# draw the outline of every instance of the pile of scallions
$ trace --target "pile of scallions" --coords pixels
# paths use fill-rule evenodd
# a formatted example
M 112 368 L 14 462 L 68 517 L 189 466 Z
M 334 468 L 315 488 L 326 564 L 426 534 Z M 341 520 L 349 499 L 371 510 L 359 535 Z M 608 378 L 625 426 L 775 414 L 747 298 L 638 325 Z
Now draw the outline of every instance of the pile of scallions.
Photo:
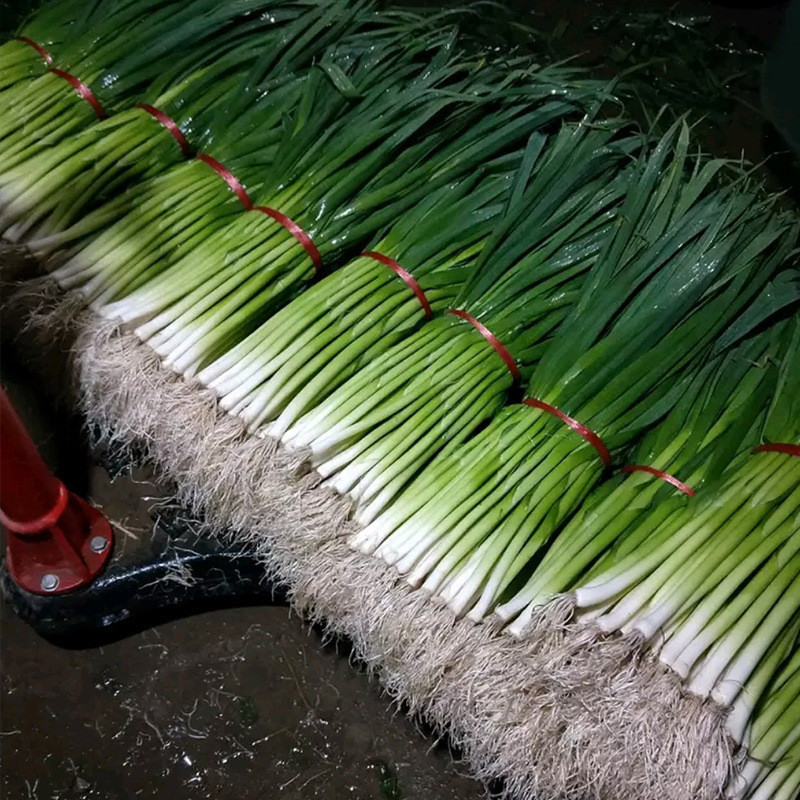
M 296 70 L 311 65 L 330 42 L 339 39 L 344 29 L 372 22 L 374 14 L 360 4 L 287 3 L 261 3 L 269 11 L 240 26 L 226 26 L 227 20 L 220 20 L 219 31 L 203 48 L 193 48 L 137 95 L 137 105 L 88 126 L 85 130 L 29 157 L 1 166 L 0 186 L 8 201 L 0 222 L 0 229 L 13 240 L 23 236 L 36 242 L 64 243 L 57 235 L 99 202 L 116 196 L 127 183 L 160 174 L 173 165 L 200 152 L 214 152 L 214 143 L 223 131 L 252 134 L 270 123 L 256 115 L 264 105 L 275 106 L 272 96 L 297 79 Z M 113 208 L 119 213 L 137 203 L 133 192 L 99 218 L 107 226 Z M 292 101 L 283 93 L 278 101 L 284 110 Z M 396 25 L 389 14 L 384 25 Z M 383 33 L 373 24 L 376 39 Z M 84 232 L 89 221 L 81 220 Z
M 613 638 L 649 654 L 722 715 L 732 741 L 746 748 L 747 760 L 726 789 L 732 799 L 791 800 L 800 790 L 800 289 L 797 215 L 763 190 L 743 165 L 697 155 L 686 119 L 642 132 L 619 111 L 613 84 L 593 80 L 572 67 L 481 48 L 458 30 L 463 11 L 420 13 L 347 0 L 56 0 L 33 14 L 0 50 L 0 232 L 42 256 L 58 284 L 147 343 L 170 369 L 199 381 L 249 432 L 272 438 L 314 468 L 328 488 L 349 499 L 358 528 L 349 545 L 390 565 L 402 581 L 477 622 L 486 619 L 521 639 L 548 620 L 553 603 L 568 609 L 587 649 Z

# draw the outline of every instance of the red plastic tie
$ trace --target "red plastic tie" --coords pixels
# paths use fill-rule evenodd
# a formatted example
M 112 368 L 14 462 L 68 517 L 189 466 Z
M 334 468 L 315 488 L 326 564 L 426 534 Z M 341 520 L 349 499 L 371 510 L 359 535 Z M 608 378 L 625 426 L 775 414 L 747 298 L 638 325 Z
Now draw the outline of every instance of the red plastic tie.
M 320 253 L 309 235 L 295 222 L 290 218 L 272 207 L 258 206 L 253 209 L 262 212 L 273 219 L 285 228 L 303 247 L 310 258 L 314 267 L 318 272 L 322 267 L 322 261 Z
M 135 107 L 143 110 L 155 118 L 170 134 L 178 144 L 185 155 L 191 156 L 191 147 L 177 124 L 165 113 L 159 109 L 149 104 L 140 104 Z
M 49 67 L 53 62 L 53 57 L 47 49 L 28 37 L 24 36 L 18 36 L 16 39 L 26 44 L 35 50 Z
M 212 169 L 225 181 L 241 202 L 247 211 L 253 209 L 253 203 L 243 186 L 233 174 L 217 160 L 211 156 L 205 153 L 197 153 L 196 158 L 207 164 Z
M 482 336 L 488 341 L 491 346 L 500 356 L 506 365 L 515 381 L 519 381 L 520 377 L 518 366 L 508 350 L 496 336 L 484 325 L 464 310 L 450 310 L 445 313 L 454 315 L 465 320 L 475 327 Z
M 800 457 L 800 445 L 784 443 L 767 443 L 755 447 L 752 451 L 753 453 L 764 452 L 777 452 L 797 457 Z
M 433 319 L 433 313 L 429 302 L 424 292 L 412 275 L 406 270 L 396 261 L 387 256 L 375 251 L 366 251 L 361 253 L 361 256 L 371 258 L 383 264 L 395 272 L 407 285 L 412 291 L 419 301 L 424 311 L 426 319 Z
M 606 466 L 610 466 L 611 460 L 609 451 L 599 435 L 575 419 L 553 406 L 534 398 L 525 398 L 522 403 L 544 411 L 558 418 L 575 431 L 589 443 L 593 446 Z
M 622 468 L 622 471 L 628 473 L 639 471 L 646 472 L 659 478 L 670 484 L 683 493 L 690 497 L 696 496 L 696 492 L 689 486 L 670 474 L 647 465 L 628 465 Z
M 89 87 L 72 74 L 57 68 L 50 68 L 50 72 L 60 77 L 69 83 L 80 97 L 87 101 L 94 111 L 98 119 L 104 119 L 106 114 L 102 106 Z

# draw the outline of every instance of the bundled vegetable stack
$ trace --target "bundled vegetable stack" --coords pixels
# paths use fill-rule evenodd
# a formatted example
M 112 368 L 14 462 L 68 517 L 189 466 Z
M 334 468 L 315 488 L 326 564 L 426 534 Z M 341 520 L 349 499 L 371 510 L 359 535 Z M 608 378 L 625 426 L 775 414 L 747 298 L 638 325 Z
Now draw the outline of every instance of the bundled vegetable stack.
M 612 228 L 622 184 L 615 169 L 639 143 L 638 137 L 616 137 L 617 127 L 596 130 L 583 124 L 563 128 L 549 145 L 543 136 L 533 137 L 527 147 L 506 214 L 491 235 L 474 270 L 449 311 L 366 366 L 325 401 L 296 421 L 285 419 L 272 428 L 291 448 L 310 448 L 316 468 L 339 491 L 359 500 L 358 516 L 363 522 L 377 515 L 428 462 L 443 450 L 454 448 L 499 410 L 514 382 L 535 363 L 550 332 L 561 322 L 606 232 Z
M 281 184 L 290 169 L 301 169 L 296 162 L 321 143 L 353 102 L 356 91 L 351 81 L 358 80 L 367 96 L 383 93 L 426 68 L 432 52 L 441 46 L 443 37 L 437 34 L 421 36 L 420 51 L 408 49 L 409 59 L 400 65 L 397 61 L 402 41 L 392 30 L 394 23 L 389 19 L 387 36 L 353 37 L 325 52 L 320 64 L 307 73 L 280 80 L 274 90 L 260 95 L 231 125 L 204 138 L 211 149 L 155 178 L 134 186 L 119 199 L 110 201 L 56 238 L 60 241 L 78 239 L 69 259 L 54 274 L 65 287 L 80 287 L 89 300 L 98 305 L 123 297 L 170 266 L 182 261 L 195 265 L 198 255 L 214 264 L 210 248 L 214 235 L 224 230 L 227 223 L 258 207 L 251 194 L 265 184 Z M 100 235 L 85 239 L 85 233 L 98 227 L 98 223 L 107 225 Z M 347 81 L 354 91 L 343 93 L 340 86 Z M 120 206 L 127 212 L 119 219 Z M 246 221 L 263 214 L 255 212 Z
M 192 48 L 142 92 L 135 107 L 125 109 L 42 151 L 2 168 L 0 185 L 9 200 L 0 224 L 13 239 L 25 234 L 36 251 L 70 240 L 63 232 L 89 205 L 118 195 L 120 187 L 132 180 L 157 175 L 182 160 L 214 149 L 215 142 L 225 133 L 228 142 L 255 135 L 268 139 L 277 107 L 284 112 L 292 103 L 289 87 L 298 82 L 297 68 L 307 66 L 357 18 L 371 19 L 373 15 L 360 4 L 337 5 L 284 3 L 274 1 L 253 9 L 239 20 L 219 19 L 207 45 Z M 85 232 L 95 217 L 98 223 L 108 224 L 112 213 L 135 207 L 142 194 L 133 191 L 90 220 L 82 219 L 79 230 Z
M 532 131 L 573 109 L 569 99 L 553 99 L 550 79 L 534 82 L 529 90 L 510 94 L 489 70 L 474 71 L 470 64 L 453 63 L 447 46 L 400 90 L 392 76 L 367 93 L 341 124 L 329 124 L 326 136 L 315 130 L 316 146 L 307 152 L 311 138 L 304 133 L 278 150 L 258 199 L 252 201 L 252 213 L 235 215 L 227 226 L 208 237 L 131 295 L 99 309 L 102 314 L 139 324 L 136 330 L 174 369 L 190 375 L 228 349 L 324 269 L 360 247 L 399 214 L 440 185 L 515 146 Z M 124 263 L 111 275 L 99 276 L 109 287 L 104 294 L 125 295 L 133 273 Z
M 587 284 L 530 378 L 528 401 L 504 410 L 487 429 L 442 458 L 357 537 L 356 546 L 368 552 L 377 551 L 409 576 L 410 582 L 442 595 L 456 611 L 480 619 L 504 599 L 503 595 L 610 466 L 612 456 L 654 420 L 652 406 L 663 413 L 678 396 L 693 364 L 788 254 L 794 240 L 791 227 L 757 203 L 746 191 L 709 189 L 718 164 L 711 163 L 686 182 L 683 177 L 688 141 L 686 128 L 674 128 L 633 174 L 620 214 L 623 221 L 608 240 Z M 502 609 L 506 620 L 513 615 L 511 606 Z
M 461 287 L 510 189 L 510 174 L 466 177 L 432 192 L 405 215 L 371 249 L 313 286 L 197 375 L 200 381 L 218 393 L 221 406 L 241 416 L 254 431 L 266 419 L 293 418 L 326 396 L 354 372 L 449 306 Z
M 631 633 L 652 645 L 661 661 L 681 675 L 691 693 L 731 709 L 726 725 L 737 742 L 753 741 L 764 762 L 749 790 L 756 797 L 791 796 L 796 789 L 797 760 L 790 755 L 800 741 L 797 725 L 798 696 L 786 688 L 775 701 L 769 695 L 783 685 L 780 672 L 789 669 L 796 653 L 800 618 L 800 465 L 790 444 L 800 438 L 800 386 L 797 368 L 800 357 L 800 315 L 796 315 L 772 334 L 783 341 L 762 353 L 752 346 L 750 355 L 765 360 L 777 385 L 771 398 L 749 418 L 755 420 L 766 405 L 768 409 L 762 435 L 741 438 L 735 425 L 728 436 L 737 436 L 718 451 L 721 457 L 735 447 L 741 451 L 726 464 L 715 485 L 706 485 L 696 500 L 682 508 L 659 507 L 659 516 L 643 515 L 617 538 L 615 550 L 599 561 L 573 591 L 578 607 L 586 608 L 600 630 Z M 759 392 L 752 380 L 745 380 L 732 400 L 747 403 L 746 391 Z M 772 719 L 776 729 L 765 731 L 764 718 Z
M 196 380 L 245 431 L 266 438 L 279 466 L 295 457 L 314 470 L 323 488 L 286 477 L 304 524 L 346 498 L 354 520 L 341 562 L 394 570 L 384 608 L 415 590 L 443 615 L 441 651 L 460 665 L 471 658 L 470 699 L 500 680 L 485 647 L 497 641 L 498 664 L 519 653 L 520 675 L 533 668 L 526 646 L 541 643 L 535 669 L 547 671 L 548 645 L 533 633 L 544 628 L 583 654 L 618 647 L 620 676 L 640 657 L 662 665 L 686 698 L 699 698 L 708 739 L 666 756 L 685 766 L 722 725 L 725 753 L 746 752 L 741 770 L 702 778 L 734 799 L 794 798 L 800 786 L 800 307 L 796 214 L 780 210 L 739 165 L 692 155 L 689 126 L 680 119 L 657 139 L 608 114 L 614 89 L 562 65 L 545 66 L 464 45 L 453 13 L 423 15 L 337 0 L 106 0 L 91 4 L 60 0 L 37 12 L 0 51 L 0 229 L 42 255 L 61 289 L 75 292 L 126 341 L 136 336 L 171 370 Z M 512 686 L 507 709 L 487 710 L 487 746 L 513 751 L 518 720 Z M 648 785 L 620 780 L 619 796 L 660 797 L 660 755 L 649 754 Z M 573 658 L 552 683 L 592 687 L 592 658 Z M 482 623 L 473 654 L 447 640 L 463 617 Z M 562 701 L 590 704 L 592 694 L 565 688 Z M 623 681 L 614 702 L 634 704 Z M 359 598 L 373 589 L 351 578 Z M 551 790 L 576 795 L 573 783 Z
M 787 335 L 781 325 L 772 326 L 764 335 L 750 337 L 732 350 L 729 346 L 739 326 L 735 325 L 716 344 L 722 352 L 699 370 L 666 418 L 646 434 L 629 458 L 630 463 L 595 490 L 561 530 L 518 597 L 526 596 L 528 614 L 556 597 L 571 590 L 621 549 L 621 543 L 638 522 L 646 520 L 651 527 L 674 513 L 685 513 L 696 505 L 696 494 L 708 495 L 734 459 L 747 459 L 774 392 L 776 376 L 775 360 L 781 358 L 781 338 Z M 773 295 L 780 303 L 797 301 L 797 290 L 789 282 L 775 287 L 771 284 L 762 296 L 767 300 Z M 762 312 L 771 315 L 781 310 L 769 301 Z M 757 316 L 750 324 L 761 324 Z
M 49 66 L 45 73 L 30 80 L 17 80 L 3 92 L 0 131 L 4 144 L 3 173 L 37 153 L 42 152 L 97 119 L 102 119 L 116 111 L 133 106 L 145 88 L 159 80 L 173 82 L 213 62 L 215 57 L 225 50 L 226 41 L 241 35 L 242 26 L 252 16 L 262 25 L 259 12 L 272 4 L 264 0 L 244 0 L 240 3 L 220 4 L 212 0 L 192 0 L 188 3 L 172 0 L 127 2 L 123 0 L 107 0 L 102 3 L 83 4 L 75 25 L 65 27 L 63 21 L 56 22 L 56 37 L 64 36 L 52 53 L 38 53 Z M 43 28 L 45 19 L 62 20 L 61 6 L 41 11 L 38 18 Z M 175 56 L 190 49 L 193 53 L 190 61 Z

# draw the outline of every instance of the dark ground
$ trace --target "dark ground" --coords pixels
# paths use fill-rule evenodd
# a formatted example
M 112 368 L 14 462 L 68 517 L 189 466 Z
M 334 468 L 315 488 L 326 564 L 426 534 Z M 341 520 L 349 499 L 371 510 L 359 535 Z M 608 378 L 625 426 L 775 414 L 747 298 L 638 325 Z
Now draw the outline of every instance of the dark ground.
M 404 716 L 392 715 L 376 684 L 370 684 L 331 648 L 326 648 L 284 609 L 245 608 L 211 612 L 171 623 L 96 649 L 69 651 L 45 643 L 12 614 L 3 614 L 2 795 L 9 800 L 168 798 L 244 798 L 329 799 L 418 798 L 422 800 L 451 800 L 483 797 L 478 784 L 457 774 L 444 747 L 432 747 Z
M 0 702 L 0 796 L 9 800 L 93 800 L 229 798 L 356 800 L 469 800 L 486 796 L 482 787 L 464 776 L 446 746 L 419 732 L 348 659 L 346 642 L 337 648 L 280 607 L 251 607 L 214 611 L 160 625 L 104 646 L 68 650 L 46 643 L 4 607 L 0 620 L 2 687 Z M 557 56 L 581 52 L 585 61 L 619 70 L 642 58 L 655 58 L 648 81 L 663 102 L 683 97 L 686 108 L 706 114 L 704 140 L 709 150 L 759 161 L 781 147 L 758 113 L 760 54 L 774 37 L 784 4 L 653 3 L 649 6 L 668 16 L 677 38 L 660 41 L 653 28 L 624 27 L 628 10 L 643 7 L 625 0 L 603 3 L 592 0 L 542 0 L 536 3 L 514 2 L 521 20 L 543 32 L 534 45 Z M 84 459 L 79 421 L 58 419 L 38 397 L 34 381 L 15 372 L 7 348 L 3 353 L 3 378 L 39 446 L 70 486 L 93 499 L 114 523 L 118 552 L 139 548 L 153 532 L 153 511 L 167 488 L 152 484 L 141 470 L 111 480 L 105 469 Z M 0 1 L 3 27 L 8 29 L 11 8 L 24 8 L 28 2 Z M 680 27 L 700 13 L 710 15 L 694 34 Z M 779 184 L 785 174 L 779 154 L 769 164 Z M 698 52 L 712 53 L 702 66 L 692 62 Z M 696 75 L 697 96 L 686 93 Z

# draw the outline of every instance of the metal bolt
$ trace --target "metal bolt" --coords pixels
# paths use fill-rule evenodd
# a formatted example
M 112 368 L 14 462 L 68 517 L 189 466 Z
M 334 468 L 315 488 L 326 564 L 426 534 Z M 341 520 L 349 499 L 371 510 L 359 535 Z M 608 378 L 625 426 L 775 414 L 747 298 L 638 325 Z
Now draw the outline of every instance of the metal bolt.
M 51 573 L 46 573 L 41 579 L 40 583 L 42 590 L 50 592 L 55 591 L 58 587 L 60 582 L 58 576 Z
M 101 536 L 94 536 L 90 541 L 90 549 L 95 553 L 100 553 L 104 551 L 108 545 L 108 541 L 105 537 Z

